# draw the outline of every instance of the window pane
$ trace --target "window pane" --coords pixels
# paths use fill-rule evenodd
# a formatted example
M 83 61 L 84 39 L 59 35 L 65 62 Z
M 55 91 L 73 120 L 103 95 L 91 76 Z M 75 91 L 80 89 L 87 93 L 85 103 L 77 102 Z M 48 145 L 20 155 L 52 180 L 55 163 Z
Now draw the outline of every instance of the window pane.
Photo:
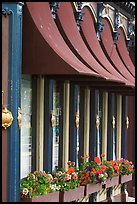
M 32 95 L 31 78 L 28 76 L 24 76 L 24 74 L 22 78 L 21 89 L 21 102 L 22 118 L 21 135 L 21 178 L 26 177 L 31 170 L 31 166 L 32 148 L 32 134 L 31 117 L 32 111 L 31 109 Z

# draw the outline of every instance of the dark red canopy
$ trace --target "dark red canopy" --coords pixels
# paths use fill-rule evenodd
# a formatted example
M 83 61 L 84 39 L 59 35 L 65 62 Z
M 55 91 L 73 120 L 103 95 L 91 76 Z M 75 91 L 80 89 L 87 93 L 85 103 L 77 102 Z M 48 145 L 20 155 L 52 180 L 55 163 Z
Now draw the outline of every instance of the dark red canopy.
M 129 55 L 129 53 L 126 45 L 125 36 L 122 29 L 120 28 L 119 27 L 118 31 L 120 35 L 119 36 L 117 43 L 117 49 L 120 56 L 124 64 L 132 75 L 135 76 L 135 68 Z

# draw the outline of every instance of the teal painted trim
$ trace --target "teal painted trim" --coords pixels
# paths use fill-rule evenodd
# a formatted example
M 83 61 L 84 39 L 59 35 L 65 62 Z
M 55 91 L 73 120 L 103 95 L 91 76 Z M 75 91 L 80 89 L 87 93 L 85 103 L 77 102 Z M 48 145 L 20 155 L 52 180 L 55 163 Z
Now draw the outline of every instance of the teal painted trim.
M 95 156 L 99 156 L 100 152 L 100 134 L 99 129 L 96 128 L 96 122 L 95 124 L 96 118 L 96 114 L 100 115 L 99 114 L 99 90 L 91 90 L 90 103 L 91 110 L 90 115 L 90 135 L 89 144 L 90 142 L 89 153 L 90 159 L 93 160 Z M 93 193 L 91 197 L 90 198 L 90 202 L 96 202 L 97 198 L 97 193 Z
M 79 166 L 80 164 L 83 160 L 82 161 L 81 156 L 84 156 L 84 100 L 85 96 L 84 92 L 85 94 L 85 89 L 84 87 L 80 87 L 80 99 L 79 114 L 80 119 L 79 126 L 79 147 L 78 162 Z
M 76 85 L 72 83 L 70 85 L 70 112 L 69 133 L 70 131 L 69 138 L 69 160 L 75 162 L 76 165 L 77 155 L 77 134 L 79 134 L 79 128 L 77 129 L 75 125 L 75 121 L 76 113 L 78 110 L 78 97 L 79 89 L 78 85 Z
M 91 107 L 90 120 L 90 147 L 89 152 L 91 160 L 92 159 L 99 154 L 100 150 L 100 145 L 99 147 L 100 139 L 99 129 L 96 128 L 96 123 L 95 125 L 96 118 L 96 114 L 99 114 L 99 90 L 91 90 L 91 94 L 90 107 Z
M 7 177 L 8 185 L 8 193 L 7 191 L 8 199 L 7 197 L 8 202 L 16 202 L 20 201 L 20 131 L 18 125 L 17 119 L 18 115 L 18 107 L 20 107 L 21 100 L 20 88 L 21 78 L 21 74 L 22 52 L 22 5 L 16 2 L 12 2 L 14 3 L 4 3 L 2 4 L 2 8 L 3 12 L 5 11 L 9 11 L 5 17 L 9 16 L 9 64 L 8 97 L 8 107 L 9 109 L 12 113 L 14 119 L 12 124 L 8 129 L 8 179 Z
M 45 82 L 44 93 L 44 99 L 45 97 L 44 106 L 44 153 L 43 168 L 44 170 L 49 172 L 52 173 L 52 169 L 53 151 L 53 128 L 51 126 L 50 122 L 51 116 L 51 112 L 53 109 L 53 92 L 55 88 L 55 81 L 53 80 L 49 80 L 49 79 L 45 77 L 44 84 Z

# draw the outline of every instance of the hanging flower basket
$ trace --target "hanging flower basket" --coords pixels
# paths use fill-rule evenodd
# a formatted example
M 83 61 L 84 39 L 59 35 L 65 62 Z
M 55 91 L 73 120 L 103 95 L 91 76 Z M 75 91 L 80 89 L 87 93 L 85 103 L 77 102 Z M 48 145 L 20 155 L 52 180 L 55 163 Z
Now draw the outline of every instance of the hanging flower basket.
M 90 183 L 92 184 L 86 184 L 85 187 L 85 196 L 87 196 L 88 195 L 99 191 L 102 190 L 102 184 L 100 183 L 96 184 Z
M 121 184 L 124 183 L 128 182 L 132 180 L 132 174 L 128 174 L 130 175 L 120 175 L 119 183 Z
M 115 177 L 110 178 L 112 179 L 107 179 L 105 184 L 103 186 L 104 190 L 105 188 L 109 188 L 119 184 L 119 176 L 115 176 Z
M 21 202 L 59 202 L 59 191 L 55 192 L 49 193 L 47 195 L 43 195 L 35 197 L 29 198 L 21 198 Z
M 69 202 L 77 200 L 83 197 L 84 197 L 85 186 L 82 186 L 78 187 L 74 189 L 67 191 L 60 191 L 59 200 L 59 202 Z

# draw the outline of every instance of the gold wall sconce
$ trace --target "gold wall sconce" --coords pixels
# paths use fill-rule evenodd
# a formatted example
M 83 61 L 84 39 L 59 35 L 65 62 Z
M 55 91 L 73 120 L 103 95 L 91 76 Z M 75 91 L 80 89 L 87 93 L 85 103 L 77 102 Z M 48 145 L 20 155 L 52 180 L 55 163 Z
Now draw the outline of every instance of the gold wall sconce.
M 79 112 L 76 112 L 75 119 L 75 125 L 78 130 L 79 127 Z
M 114 130 L 115 126 L 115 118 L 116 117 L 112 116 L 112 127 Z
M 126 127 L 128 130 L 129 126 L 129 117 L 127 115 L 126 120 Z
M 51 127 L 54 128 L 55 126 L 55 116 L 53 111 L 52 110 L 51 117 L 51 121 L 50 119 L 51 123 Z
M 4 91 L 2 91 L 2 126 L 5 130 L 6 129 L 10 126 L 11 126 L 13 119 L 12 113 L 8 110 L 6 106 L 5 107 L 3 106 L 4 96 Z
M 96 128 L 99 129 L 100 122 L 99 117 L 96 113 Z

